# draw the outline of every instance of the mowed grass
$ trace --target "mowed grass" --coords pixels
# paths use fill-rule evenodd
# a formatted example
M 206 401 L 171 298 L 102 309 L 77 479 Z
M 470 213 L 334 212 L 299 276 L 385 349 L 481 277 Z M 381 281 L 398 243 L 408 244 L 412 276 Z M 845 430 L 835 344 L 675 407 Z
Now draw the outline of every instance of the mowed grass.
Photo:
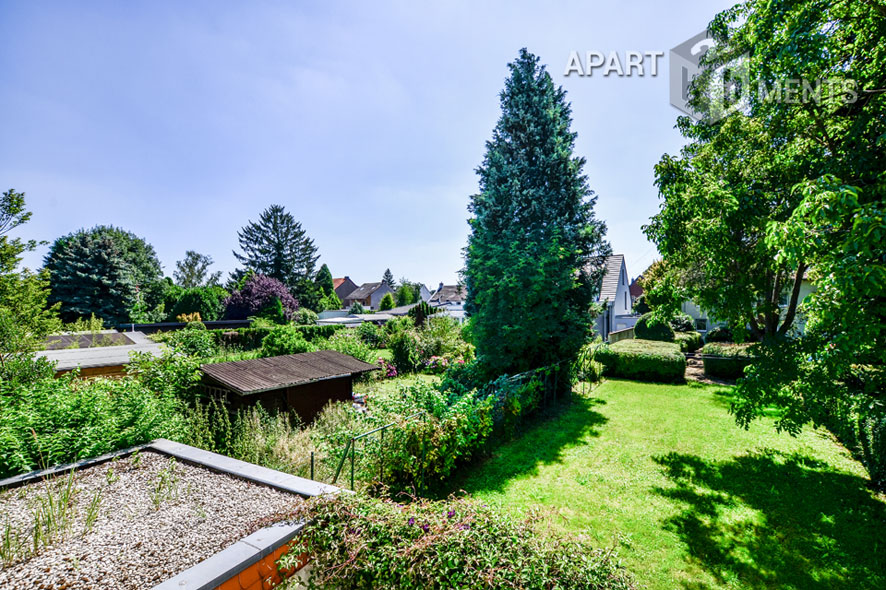
M 522 512 L 538 505 L 548 512 L 544 518 L 555 534 L 558 529 L 587 533 L 601 546 L 614 546 L 640 583 L 652 589 L 789 588 L 803 590 L 833 588 L 886 588 L 886 500 L 868 489 L 865 471 L 825 430 L 807 430 L 797 437 L 777 433 L 769 420 L 759 421 L 746 431 L 737 427 L 728 412 L 730 388 L 721 386 L 659 385 L 610 379 L 549 419 L 533 423 L 512 441 L 499 446 L 490 459 L 463 472 L 453 489 L 462 489 L 487 502 Z

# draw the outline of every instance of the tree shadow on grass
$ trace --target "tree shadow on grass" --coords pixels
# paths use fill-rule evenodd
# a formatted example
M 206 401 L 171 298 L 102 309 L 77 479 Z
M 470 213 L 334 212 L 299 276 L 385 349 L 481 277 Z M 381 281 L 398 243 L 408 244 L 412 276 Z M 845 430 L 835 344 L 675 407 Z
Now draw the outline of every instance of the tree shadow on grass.
M 502 491 L 510 480 L 517 477 L 537 474 L 539 466 L 563 462 L 564 450 L 583 444 L 586 438 L 599 436 L 598 428 L 609 420 L 593 408 L 607 403 L 601 399 L 574 394 L 570 401 L 561 403 L 520 426 L 514 436 L 500 437 L 489 450 L 491 456 L 479 464 L 465 468 L 449 487 L 449 491 L 464 491 L 470 493 L 490 491 Z
M 874 497 L 866 487 L 866 479 L 847 473 L 834 471 L 826 464 L 799 453 L 788 454 L 769 449 L 720 462 L 705 460 L 697 456 L 674 453 L 655 458 L 675 487 L 655 489 L 657 493 L 684 506 L 683 511 L 666 521 L 666 527 L 676 533 L 687 547 L 691 560 L 708 572 L 721 584 L 737 583 L 742 588 L 791 588 L 806 590 L 841 588 L 886 588 L 886 504 Z M 695 589 L 708 588 L 704 584 L 688 583 L 683 587 Z M 757 515 L 748 515 L 743 506 L 757 510 Z

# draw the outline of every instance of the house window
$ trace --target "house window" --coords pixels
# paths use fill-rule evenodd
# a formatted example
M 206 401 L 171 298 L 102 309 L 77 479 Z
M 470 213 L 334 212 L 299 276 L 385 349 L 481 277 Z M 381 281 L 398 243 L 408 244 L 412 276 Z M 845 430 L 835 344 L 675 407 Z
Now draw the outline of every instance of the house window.
M 627 310 L 631 309 L 630 308 L 628 301 L 628 294 L 626 291 L 624 294 L 625 305 L 625 309 Z

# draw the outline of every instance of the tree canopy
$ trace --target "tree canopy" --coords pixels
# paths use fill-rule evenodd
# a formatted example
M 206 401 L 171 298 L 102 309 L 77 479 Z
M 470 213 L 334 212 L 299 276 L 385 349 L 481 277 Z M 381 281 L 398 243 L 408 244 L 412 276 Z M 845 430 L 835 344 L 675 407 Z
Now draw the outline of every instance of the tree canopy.
M 886 356 L 886 61 L 886 6 L 879 1 L 751 0 L 717 15 L 709 27 L 718 44 L 703 57 L 712 68 L 691 85 L 691 103 L 703 109 L 717 91 L 711 71 L 743 58 L 749 83 L 740 86 L 743 98 L 735 112 L 720 120 L 678 120 L 678 127 L 689 142 L 678 157 L 665 155 L 656 167 L 656 181 L 664 203 L 645 231 L 664 257 L 669 271 L 683 273 L 686 293 L 714 315 L 739 327 L 748 326 L 763 343 L 756 347 L 756 361 L 739 382 L 732 409 L 744 427 L 757 417 L 775 412 L 777 427 L 794 433 L 808 422 L 827 423 L 864 462 L 876 484 L 886 486 L 886 412 L 881 397 Z M 799 286 L 806 277 L 816 288 L 804 302 L 799 301 Z M 793 324 L 799 314 L 805 319 L 805 331 L 798 333 Z
M 208 268 L 213 264 L 213 260 L 210 256 L 201 254 L 192 250 L 186 251 L 184 259 L 180 260 L 176 263 L 176 269 L 173 274 L 176 284 L 184 288 L 206 287 L 219 284 L 221 277 L 221 270 L 213 273 L 208 273 Z
M 53 243 L 44 261 L 50 280 L 50 303 L 58 303 L 62 319 L 70 321 L 93 314 L 110 325 L 116 325 L 130 320 L 134 308 L 148 309 L 158 304 L 161 297 L 160 290 L 161 266 L 153 247 L 143 239 L 130 232 L 111 226 L 97 226 L 91 229 L 82 229 L 59 238 Z
M 464 274 L 467 291 L 466 309 L 472 317 L 474 342 L 480 365 L 488 376 L 518 372 L 573 358 L 585 342 L 592 328 L 590 310 L 610 245 L 604 241 L 605 224 L 595 218 L 593 209 L 596 199 L 582 171 L 586 160 L 573 154 L 576 134 L 571 131 L 571 110 L 562 87 L 556 87 L 537 57 L 524 49 L 509 67 L 510 75 L 500 96 L 502 114 L 486 147 L 485 159 L 478 169 L 480 192 L 470 198 L 470 232 Z
M 10 232 L 28 221 L 32 215 L 25 207 L 25 194 L 11 189 L 0 198 L 0 383 L 14 378 L 23 363 L 17 362 L 23 360 L 44 343 L 47 336 L 58 329 L 60 325 L 57 314 L 57 306 L 48 306 L 49 278 L 46 270 L 36 273 L 26 269 L 19 269 L 23 254 L 36 248 L 37 241 L 9 237 Z

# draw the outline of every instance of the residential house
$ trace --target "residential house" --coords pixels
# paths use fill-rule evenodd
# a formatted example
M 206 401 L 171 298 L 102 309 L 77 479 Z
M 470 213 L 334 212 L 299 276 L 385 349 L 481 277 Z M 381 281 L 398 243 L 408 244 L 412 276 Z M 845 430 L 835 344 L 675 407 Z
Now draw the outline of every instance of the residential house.
M 629 279 L 623 255 L 618 254 L 607 257 L 597 302 L 603 304 L 604 309 L 601 315 L 596 318 L 596 331 L 605 341 L 611 332 L 632 328 L 638 318 L 632 314 L 632 304 L 629 283 Z
M 693 302 L 687 300 L 682 303 L 681 310 L 688 315 L 693 318 L 697 330 L 703 334 L 712 329 L 718 327 L 725 325 L 725 323 L 717 320 L 709 315 L 707 311 L 701 308 Z M 811 293 L 815 291 L 815 285 L 808 278 L 808 270 L 801 283 L 798 299 L 798 305 L 802 303 Z M 794 326 L 801 334 L 805 327 L 805 319 L 802 314 L 798 312 L 794 320 Z M 790 293 L 788 289 L 781 295 L 780 306 L 783 317 L 786 312 Z M 786 288 L 790 288 L 790 284 Z
M 354 291 L 358 288 L 357 284 L 352 281 L 348 276 L 341 278 L 334 278 L 333 281 L 334 290 L 336 294 L 342 302 Z
M 428 302 L 430 299 L 432 294 L 431 293 L 425 284 L 421 283 L 419 285 L 419 294 L 421 301 Z
M 464 305 L 467 293 L 465 285 L 445 285 L 441 282 L 437 290 L 429 297 L 428 304 L 434 307 L 439 307 L 444 308 L 448 311 L 464 311 Z
M 629 287 L 629 291 L 631 299 L 632 306 L 636 304 L 637 300 L 644 292 L 643 288 L 639 282 L 642 278 L 642 274 L 631 281 Z
M 346 297 L 342 300 L 345 308 L 349 308 L 355 303 L 359 303 L 365 308 L 377 310 L 381 300 L 385 294 L 391 293 L 394 297 L 394 291 L 386 284 L 382 282 L 375 282 L 371 283 L 365 283 L 353 291 Z

